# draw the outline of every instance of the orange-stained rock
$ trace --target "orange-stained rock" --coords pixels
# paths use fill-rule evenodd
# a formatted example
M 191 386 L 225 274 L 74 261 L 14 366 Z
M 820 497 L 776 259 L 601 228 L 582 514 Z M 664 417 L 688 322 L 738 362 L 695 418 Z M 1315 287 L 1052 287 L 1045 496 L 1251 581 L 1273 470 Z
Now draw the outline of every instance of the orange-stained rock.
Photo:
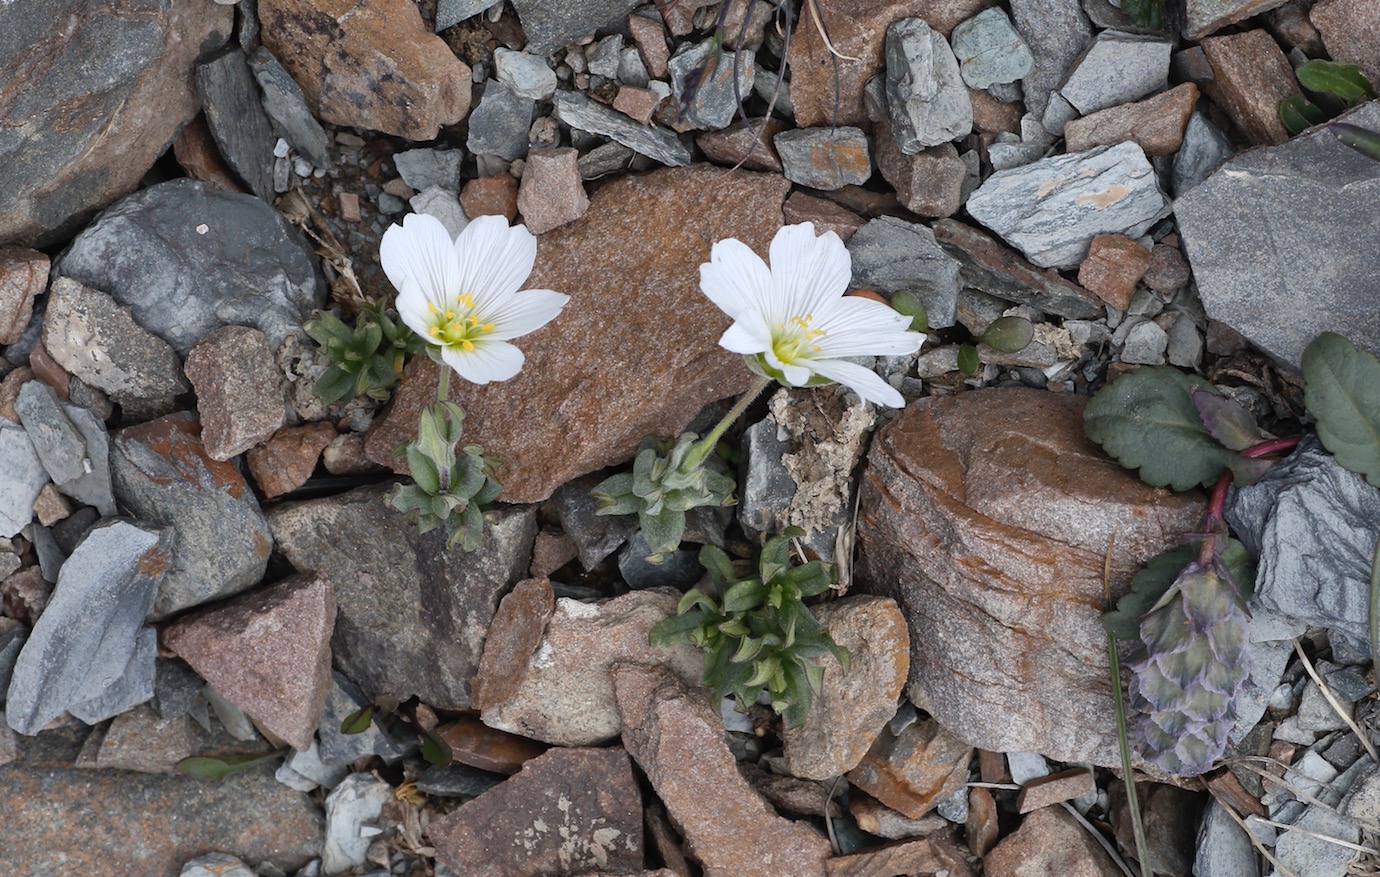
M 191 178 L 204 181 L 230 192 L 246 192 L 245 187 L 239 183 L 223 159 L 202 115 L 198 115 L 181 131 L 173 142 L 174 156 L 178 164 Z
M 1118 234 L 1098 234 L 1091 240 L 1088 254 L 1079 267 L 1078 280 L 1080 285 L 1094 293 L 1108 304 L 1124 311 L 1129 305 L 1137 284 L 1145 274 L 1151 262 L 1151 252 L 1126 236 Z
M 946 730 L 932 719 L 922 719 L 908 726 L 898 736 L 884 728 L 858 766 L 848 773 L 849 781 L 888 807 L 912 819 L 918 819 L 965 785 L 973 752 L 971 746 Z
M 1128 140 L 1138 143 L 1147 155 L 1169 155 L 1177 152 L 1182 143 L 1185 128 L 1197 102 L 1198 88 L 1192 83 L 1184 83 L 1168 91 L 1140 101 L 1105 109 L 1067 123 L 1065 127 L 1066 149 L 1072 153 L 1103 145 L 1111 145 Z
M 263 42 L 298 83 L 312 108 L 323 121 L 376 130 L 414 140 L 433 140 L 442 126 L 457 124 L 469 113 L 471 98 L 471 71 L 425 23 L 416 5 L 408 0 L 263 0 L 258 7 Z
M 1017 797 L 1017 809 L 1019 813 L 1026 813 L 1064 801 L 1080 797 L 1096 790 L 1095 780 L 1091 771 L 1085 768 L 1072 768 L 1054 774 L 1029 780 L 1025 783 Z
M 489 627 L 478 669 L 471 683 L 472 705 L 482 711 L 486 706 L 502 704 L 514 696 L 520 688 L 527 663 L 540 645 L 543 634 L 555 608 L 554 593 L 549 582 L 542 577 L 520 581 L 500 602 Z
M 822 234 L 826 231 L 833 231 L 846 243 L 867 221 L 856 213 L 831 201 L 796 190 L 786 201 L 783 206 L 783 216 L 788 224 L 811 222 L 815 225 L 817 234 Z
M 1200 45 L 1213 70 L 1214 78 L 1203 86 L 1209 97 L 1230 116 L 1235 125 L 1256 145 L 1278 145 L 1288 140 L 1288 134 L 1279 118 L 1278 107 L 1282 99 L 1302 93 L 1287 59 L 1268 31 L 1257 29 L 1240 33 L 1205 38 Z
M 891 877 L 898 874 L 944 874 L 948 877 L 972 877 L 978 873 L 955 839 L 952 832 L 943 832 L 920 838 L 905 840 L 835 857 L 826 862 L 827 877 Z
M 471 219 L 483 215 L 502 215 L 511 225 L 517 214 L 518 180 L 509 174 L 502 173 L 468 181 L 461 192 L 459 200 L 466 216 Z
M 448 745 L 456 762 L 487 771 L 512 775 L 520 771 L 525 763 L 547 751 L 548 747 L 542 743 L 485 726 L 476 716 L 465 716 L 439 727 L 435 731 Z
M 298 488 L 310 477 L 322 452 L 338 436 L 334 427 L 329 421 L 319 421 L 307 425 L 280 429 L 264 443 L 248 450 L 247 461 L 251 474 L 267 499 L 280 496 Z
M 21 247 L 0 247 L 0 345 L 12 344 L 19 340 L 31 319 L 34 298 L 46 289 L 50 263 L 48 257 L 41 252 Z
M 741 358 L 720 348 L 716 342 L 731 321 L 699 291 L 699 267 L 716 241 L 734 236 L 765 257 L 772 236 L 781 224 L 780 207 L 788 184 L 779 176 L 700 165 L 622 177 L 594 189 L 587 216 L 540 236 L 535 270 L 523 287 L 556 289 L 573 297 L 560 316 L 540 330 L 515 342 L 527 354 L 524 369 L 513 379 L 480 387 L 451 380 L 451 398 L 466 410 L 465 441 L 480 444 L 491 458 L 501 462 L 497 473 L 507 502 L 538 502 L 576 476 L 628 460 L 645 434 L 668 436 L 679 433 L 705 404 L 743 392 L 753 381 Z M 405 463 L 392 457 L 394 449 L 413 436 L 421 407 L 435 399 L 437 370 L 430 358 L 414 357 L 387 415 L 376 422 L 366 445 L 371 460 L 401 469 Z
M 1083 397 L 1022 388 L 999 388 L 918 400 L 875 436 L 861 490 L 855 588 L 897 598 L 911 626 L 911 667 L 908 694 L 946 728 L 972 745 L 995 751 L 1035 751 L 1058 760 L 1119 764 L 1105 635 L 1101 624 L 1103 559 L 1112 543 L 1112 596 L 1123 594 L 1138 567 L 1199 526 L 1203 500 L 1198 493 L 1175 494 L 1146 486 L 1083 435 Z
M 1030 875 L 1058 875 L 1062 877 L 1117 877 L 1123 873 L 1098 842 L 1064 809 L 1055 807 L 1038 810 L 1026 816 L 1018 830 L 1004 839 L 984 858 L 984 872 L 987 877 L 1026 877 Z

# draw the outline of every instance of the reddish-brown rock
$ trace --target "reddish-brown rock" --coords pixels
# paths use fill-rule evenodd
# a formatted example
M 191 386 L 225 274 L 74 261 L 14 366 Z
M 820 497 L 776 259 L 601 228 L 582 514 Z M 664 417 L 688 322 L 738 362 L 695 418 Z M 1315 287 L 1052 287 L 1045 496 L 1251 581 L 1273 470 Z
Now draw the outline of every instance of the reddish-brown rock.
M 221 156 L 203 115 L 199 115 L 180 131 L 173 143 L 173 150 L 176 161 L 189 177 L 207 182 L 227 191 L 236 192 L 246 192 L 245 187 L 240 184 Z
M 812 222 L 816 227 L 817 233 L 821 234 L 826 231 L 834 231 L 845 243 L 868 221 L 856 213 L 834 202 L 796 190 L 782 206 L 784 220 L 789 224 Z
M 537 148 L 529 151 L 518 194 L 517 207 L 527 228 L 534 234 L 540 235 L 581 218 L 589 208 L 590 202 L 585 190 L 577 162 L 579 157 L 578 151 L 571 147 Z
M 1373 83 L 1380 87 L 1380 12 L 1370 0 L 1322 0 L 1313 6 L 1309 13 L 1309 19 L 1317 29 L 1332 60 L 1357 64 Z
M 1196 104 L 1199 89 L 1192 83 L 1184 83 L 1168 91 L 1140 101 L 1105 109 L 1067 123 L 1064 132 L 1067 152 L 1077 152 L 1104 145 L 1111 145 L 1129 140 L 1138 143 L 1147 155 L 1169 155 L 1177 152 L 1182 143 L 1185 128 Z
M 215 460 L 227 460 L 270 438 L 284 424 L 285 412 L 281 373 L 276 364 L 274 353 L 262 332 L 247 326 L 230 325 L 217 328 L 195 344 L 186 357 L 185 372 L 196 391 L 202 441 L 208 455 Z
M 319 421 L 307 425 L 281 428 L 263 444 L 249 449 L 247 456 L 248 467 L 253 478 L 268 499 L 280 496 L 298 488 L 310 477 L 322 452 L 337 436 L 334 426 L 328 421 Z
M 955 840 L 950 831 L 912 840 L 906 840 L 830 859 L 826 864 L 827 877 L 892 877 L 899 874 L 944 874 L 948 877 L 972 877 L 978 873 Z
M 651 77 L 662 78 L 667 73 L 670 54 L 662 21 L 659 16 L 645 16 L 634 13 L 627 18 L 628 30 L 636 46 Z
M 1202 496 L 1149 488 L 1086 439 L 1082 426 L 1083 397 L 1019 388 L 1000 388 L 918 400 L 875 436 L 862 486 L 858 524 L 859 559 L 854 587 L 897 598 L 910 624 L 912 660 L 908 694 L 949 730 L 971 744 L 994 751 L 1038 751 L 1057 760 L 1119 764 L 1105 635 L 1101 622 L 1104 557 L 1112 544 L 1112 593 L 1122 594 L 1139 566 L 1199 526 Z
M 947 731 L 932 719 L 922 719 L 908 726 L 898 736 L 884 728 L 857 767 L 847 773 L 850 782 L 890 808 L 912 819 L 918 819 L 966 784 L 973 751 L 971 746 Z
M 31 317 L 34 297 L 46 288 L 49 269 L 49 258 L 41 252 L 21 247 L 0 247 L 0 346 L 12 344 L 19 340 Z
M 483 215 L 501 215 L 511 224 L 517 216 L 518 180 L 506 172 L 467 181 L 462 190 L 459 199 L 466 216 L 471 219 Z
M 528 762 L 544 753 L 549 747 L 536 741 L 504 732 L 484 725 L 476 716 L 465 716 L 436 728 L 436 733 L 447 743 L 456 762 L 493 773 L 516 774 Z
M 476 877 L 539 877 L 551 874 L 572 874 L 596 867 L 621 872 L 643 867 L 643 820 L 641 794 L 627 754 L 618 748 L 604 749 L 555 749 L 530 761 L 518 774 L 444 816 L 431 820 L 428 834 L 437 851 L 437 860 L 460 874 Z
M 376 130 L 414 140 L 434 140 L 442 126 L 460 123 L 471 107 L 471 71 L 425 23 L 415 3 L 406 0 L 265 0 L 258 7 L 263 44 L 280 60 L 301 87 L 309 103 L 324 122 Z
M 696 144 L 710 161 L 730 167 L 740 167 L 752 170 L 781 172 L 782 165 L 772 139 L 785 128 L 785 122 L 774 117 L 762 118 L 751 119 L 751 127 L 746 123 L 739 121 L 721 130 L 704 132 L 696 137 Z
M 998 809 L 990 789 L 982 787 L 974 787 L 969 790 L 969 806 L 964 833 L 970 851 L 979 858 L 984 857 L 996 844 L 1000 831 Z
M 1019 101 L 1007 102 L 999 101 L 984 89 L 969 88 L 968 92 L 973 112 L 973 122 L 974 130 L 981 133 L 994 134 L 1004 132 L 1019 135 L 1023 104 Z
M 555 606 L 554 593 L 549 582 L 543 578 L 520 581 L 499 603 L 489 627 L 478 669 L 471 683 L 472 705 L 482 711 L 486 706 L 501 704 L 515 696 L 520 688 L 527 663 L 540 645 L 544 631 L 554 612 Z
M 1124 311 L 1128 307 L 1136 286 L 1150 265 L 1151 253 L 1135 241 L 1119 234 L 1098 234 L 1091 240 L 1088 254 L 1080 265 L 1078 276 L 1079 284 L 1097 295 L 1110 305 Z
M 526 355 L 525 369 L 510 381 L 479 387 L 451 381 L 451 398 L 466 409 L 466 441 L 478 443 L 500 464 L 498 475 L 506 502 L 539 502 L 571 478 L 627 460 L 646 434 L 669 436 L 681 431 L 704 404 L 742 392 L 753 379 L 739 358 L 716 344 L 731 321 L 698 290 L 698 269 L 715 241 L 734 236 L 762 255 L 780 224 L 780 206 L 788 185 L 778 176 L 741 171 L 727 176 L 717 166 L 702 165 L 621 177 L 595 189 L 587 217 L 540 236 L 535 270 L 524 287 L 556 289 L 573 297 L 557 320 L 517 342 Z M 421 406 L 434 401 L 437 373 L 432 360 L 417 356 L 410 365 L 389 412 L 370 432 L 367 448 L 372 460 L 402 469 L 392 451 L 414 431 Z M 712 191 L 715 209 L 706 210 L 704 199 Z
M 578 548 L 571 538 L 558 528 L 544 528 L 538 532 L 534 545 L 532 561 L 528 573 L 537 579 L 547 577 L 578 556 Z
M 1022 814 L 1088 794 L 1097 790 L 1092 772 L 1085 768 L 1073 768 L 1027 781 L 1022 788 L 1017 798 L 1017 811 Z
M 187 714 L 167 719 L 162 718 L 149 706 L 141 705 L 116 717 L 111 723 L 100 745 L 95 766 L 102 769 L 137 771 L 147 773 L 173 773 L 179 761 L 195 754 L 199 741 L 193 721 Z
M 1281 144 L 1289 138 L 1279 118 L 1278 107 L 1282 99 L 1302 93 L 1286 57 L 1267 31 L 1255 30 L 1203 39 L 1201 47 L 1215 77 L 1203 85 L 1208 96 L 1229 115 L 1238 128 L 1256 145 Z
M 1123 873 L 1095 839 L 1064 809 L 1056 807 L 1038 810 L 1026 816 L 1018 830 L 1007 837 L 984 858 L 985 877 L 1031 877 L 1049 875 L 1064 877 L 1117 877 Z
M 924 836 L 946 828 L 951 824 L 936 812 L 930 812 L 916 819 L 912 819 L 888 807 L 860 790 L 855 789 L 849 794 L 848 809 L 862 830 L 879 837 L 896 840 Z
M 625 663 L 614 668 L 613 677 L 625 748 L 642 769 L 684 838 L 691 854 L 702 863 L 704 877 L 823 877 L 831 849 L 828 841 L 808 824 L 789 821 L 775 814 L 739 773 L 733 756 L 725 744 L 722 721 L 698 691 L 689 688 L 665 668 Z
M 896 190 L 899 201 L 907 209 L 921 216 L 933 218 L 948 217 L 958 211 L 961 201 L 961 192 L 967 169 L 952 143 L 944 143 L 912 155 L 904 154 L 897 145 L 889 127 L 882 124 L 878 128 L 875 144 L 877 164 L 882 175 Z
M 624 85 L 620 85 L 611 106 L 616 110 L 623 113 L 643 125 L 649 124 L 654 112 L 664 97 L 649 89 Z
M 316 573 L 300 573 L 269 587 L 245 594 L 222 606 L 179 621 L 163 631 L 163 643 L 186 662 L 221 694 L 269 731 L 300 751 L 309 748 L 329 690 L 331 666 L 330 638 L 334 628 L 336 604 L 331 582 Z

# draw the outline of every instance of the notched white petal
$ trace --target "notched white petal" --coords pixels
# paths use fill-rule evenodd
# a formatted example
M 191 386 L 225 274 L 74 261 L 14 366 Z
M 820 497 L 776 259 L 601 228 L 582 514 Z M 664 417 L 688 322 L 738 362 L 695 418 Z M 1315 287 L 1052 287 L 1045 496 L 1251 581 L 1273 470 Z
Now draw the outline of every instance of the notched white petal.
M 477 305 L 482 309 L 519 290 L 531 272 L 536 258 L 536 239 L 523 225 L 509 227 L 504 217 L 488 215 L 473 219 L 461 233 L 454 246 L 462 290 L 474 297 Z
M 514 345 L 501 341 L 481 341 L 468 351 L 458 347 L 450 346 L 442 348 L 442 358 L 461 378 L 476 384 L 505 381 L 515 376 L 521 369 L 525 359 L 523 353 Z
M 395 288 L 401 291 L 408 277 L 415 279 L 424 294 L 433 301 L 442 302 L 459 292 L 460 272 L 449 233 L 437 218 L 424 214 L 411 214 L 405 217 L 401 226 L 393 225 L 384 234 L 380 247 L 381 265 Z
M 492 322 L 496 328 L 485 337 L 497 341 L 505 341 L 523 336 L 539 329 L 557 316 L 570 300 L 570 296 L 550 290 L 527 290 L 502 300 L 492 312 L 480 311 L 479 316 L 481 322 Z

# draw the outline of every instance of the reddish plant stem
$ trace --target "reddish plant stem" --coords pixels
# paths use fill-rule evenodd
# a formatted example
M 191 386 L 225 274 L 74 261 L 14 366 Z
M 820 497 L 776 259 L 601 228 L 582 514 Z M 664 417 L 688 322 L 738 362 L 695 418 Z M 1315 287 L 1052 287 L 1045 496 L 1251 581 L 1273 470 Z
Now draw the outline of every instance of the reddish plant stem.
M 1256 459 L 1289 450 L 1296 446 L 1302 439 L 1301 434 L 1273 439 L 1260 443 L 1240 452 L 1240 456 L 1251 459 Z
M 1199 554 L 1199 564 L 1205 566 L 1211 563 L 1215 553 L 1216 534 L 1220 531 L 1227 492 L 1233 477 L 1231 470 L 1224 470 L 1219 476 L 1212 489 L 1201 529 L 1205 536 Z M 1257 459 L 1292 449 L 1298 444 L 1303 436 L 1295 435 L 1265 441 L 1239 452 L 1241 457 L 1249 459 Z

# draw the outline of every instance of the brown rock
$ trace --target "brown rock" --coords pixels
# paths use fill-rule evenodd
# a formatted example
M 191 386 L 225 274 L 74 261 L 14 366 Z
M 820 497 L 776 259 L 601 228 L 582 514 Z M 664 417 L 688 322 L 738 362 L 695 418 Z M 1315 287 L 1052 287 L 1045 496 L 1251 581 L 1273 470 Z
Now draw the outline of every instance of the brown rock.
M 826 864 L 827 877 L 892 877 L 899 874 L 945 874 L 949 877 L 973 877 L 978 873 L 950 833 L 937 833 L 928 837 L 897 842 L 830 859 Z
M 575 746 L 600 744 L 616 737 L 620 728 L 609 669 L 619 661 L 644 660 L 660 663 L 689 684 L 697 683 L 702 672 L 702 653 L 688 644 L 669 648 L 649 647 L 648 636 L 653 625 L 674 615 L 679 595 L 667 589 L 634 591 L 603 603 L 584 603 L 568 598 L 559 598 L 536 648 L 521 654 L 531 643 L 532 622 L 526 619 L 513 623 L 514 615 L 503 608 L 514 595 L 504 599 L 489 630 L 485 651 L 475 683 L 483 693 L 482 719 L 487 725 L 556 745 Z M 506 660 L 488 662 L 490 640 L 509 656 Z M 537 599 L 524 594 L 518 598 L 518 608 Z
M 964 286 L 986 291 L 1007 301 L 1030 304 L 1039 310 L 1074 319 L 1091 319 L 1102 313 L 1102 301 L 1083 288 L 1066 280 L 1054 269 L 1039 269 L 1032 265 L 1019 254 L 991 236 L 968 225 L 945 218 L 933 224 L 936 239 L 948 253 L 959 259 L 962 264 L 960 275 Z
M 773 142 L 774 137 L 785 129 L 785 122 L 774 117 L 762 118 L 752 118 L 750 124 L 739 121 L 724 129 L 702 133 L 696 137 L 696 144 L 708 160 L 723 165 L 751 170 L 778 172 L 782 171 L 782 165 Z
M 482 710 L 490 705 L 502 704 L 518 694 L 527 664 L 540 645 L 545 629 L 555 610 L 555 597 L 549 581 L 542 579 L 529 579 L 518 583 L 500 602 L 489 627 L 478 669 L 471 683 L 472 701 L 474 708 Z
M 740 773 L 759 794 L 780 811 L 811 817 L 825 816 L 837 817 L 843 814 L 839 798 L 831 793 L 833 784 L 768 772 L 753 762 L 738 762 L 738 768 Z
M 982 787 L 970 788 L 968 815 L 965 824 L 965 835 L 971 853 L 979 858 L 983 858 L 996 845 L 1000 830 L 998 809 L 990 790 Z
M 831 201 L 796 190 L 782 206 L 784 220 L 789 224 L 811 222 L 815 224 L 817 232 L 834 231 L 845 243 L 868 221 L 856 213 Z
M 693 877 L 699 872 L 689 862 L 678 833 L 671 825 L 665 809 L 654 797 L 646 807 L 645 819 L 647 832 L 650 836 L 653 848 L 660 857 L 674 873 L 676 877 Z
M 1195 41 L 1235 23 L 1239 22 L 1280 5 L 1285 0 L 1192 0 L 1187 6 L 1187 18 L 1182 27 L 1184 38 Z
M 21 247 L 0 247 L 0 346 L 12 344 L 19 340 L 31 318 L 34 297 L 43 292 L 46 287 L 50 264 L 47 256 L 41 252 Z
M 199 115 L 184 127 L 173 142 L 174 156 L 178 164 L 190 178 L 204 181 L 224 190 L 234 192 L 247 192 L 246 188 L 240 184 L 221 156 L 203 115 Z
M 281 382 L 282 376 L 276 364 L 274 354 L 262 332 L 248 326 L 224 326 L 215 330 L 196 343 L 186 358 L 185 371 L 196 392 L 198 412 L 202 423 L 202 440 L 208 455 L 215 460 L 227 460 L 270 438 L 284 424 L 285 408 Z
M 993 134 L 1002 133 L 1020 134 L 1020 121 L 1023 114 L 1023 107 L 1020 101 L 1007 102 L 999 101 L 985 90 L 969 88 L 968 92 L 973 112 L 973 122 L 974 130 L 981 133 Z
M 44 579 L 39 567 L 32 566 L 13 573 L 0 582 L 0 607 L 5 615 L 32 626 L 44 611 L 53 591 L 53 585 Z
M 1177 245 L 1172 246 L 1161 241 L 1152 248 L 1150 262 L 1143 279 L 1147 286 L 1156 292 L 1171 293 L 1186 286 L 1191 278 L 1191 268 Z
M 630 86 L 620 85 L 612 103 L 613 108 L 644 125 L 649 124 L 656 109 L 664 97 L 649 89 Z
M 322 464 L 331 475 L 361 474 L 382 472 L 387 470 L 367 457 L 365 446 L 365 435 L 358 433 L 345 433 L 335 437 L 322 452 Z
M 1037 875 L 1058 875 L 1062 877 L 1116 877 L 1122 873 L 1104 849 L 1062 807 L 1038 810 L 1026 816 L 1018 830 L 1006 838 L 992 850 L 984 860 L 984 873 L 989 877 L 1033 877 Z
M 201 105 L 192 78 L 197 56 L 214 52 L 233 32 L 232 8 L 203 0 L 92 6 L 84 0 L 56 0 L 30 8 L 9 6 L 5 13 L 6 51 L 0 54 L 0 98 L 8 138 L 0 151 L 0 165 L 6 168 L 0 189 L 0 242 L 42 247 L 71 236 L 96 211 L 132 191 L 185 124 L 196 115 Z
M 14 408 L 14 404 L 24 383 L 36 377 L 33 370 L 27 366 L 20 366 L 11 371 L 0 380 L 0 417 L 4 417 L 15 423 L 19 423 L 20 419 Z
M 450 747 L 454 760 L 459 763 L 491 772 L 512 775 L 522 770 L 525 764 L 548 750 L 547 746 L 532 740 L 514 735 L 486 726 L 476 716 L 466 716 L 436 728 L 436 732 Z
M 1067 151 L 1075 152 L 1130 140 L 1140 145 L 1147 155 L 1170 155 L 1177 152 L 1182 143 L 1185 128 L 1197 101 L 1198 89 L 1193 83 L 1184 83 L 1168 91 L 1140 101 L 1102 110 L 1067 123 L 1064 132 Z
M 613 668 L 613 677 L 625 748 L 637 762 L 683 835 L 691 854 L 701 862 L 705 877 L 824 877 L 824 861 L 831 853 L 829 842 L 808 824 L 789 821 L 775 814 L 738 773 L 733 755 L 726 747 L 722 722 L 700 694 L 690 689 L 666 668 L 624 663 Z
M 1140 782 L 1137 787 L 1145 834 L 1148 862 L 1154 873 L 1166 875 L 1188 875 L 1192 873 L 1198 827 L 1203 811 L 1204 795 L 1165 784 Z M 1124 783 L 1116 782 L 1111 787 L 1111 805 L 1116 838 L 1127 851 L 1136 850 L 1133 826 L 1127 806 Z M 1235 810 L 1243 817 L 1253 814 L 1263 818 L 1267 815 L 1260 801 L 1259 793 L 1251 794 L 1238 786 L 1243 804 L 1249 801 L 1249 809 Z M 1235 783 L 1235 777 L 1229 772 L 1222 772 L 1210 784 L 1212 796 L 1215 800 L 1219 786 L 1215 781 L 1224 778 Z M 1220 802 L 1229 805 L 1231 798 Z
M 542 234 L 583 217 L 589 208 L 590 202 L 585 192 L 578 166 L 579 151 L 569 147 L 531 149 L 528 154 L 518 195 L 517 206 L 528 229 L 534 234 Z
M 249 471 L 267 499 L 288 493 L 304 484 L 313 472 L 322 452 L 337 436 L 334 426 L 329 421 L 321 421 L 297 427 L 286 427 L 278 430 L 265 443 L 249 449 L 247 459 Z
M 48 351 L 41 339 L 29 353 L 29 363 L 35 378 L 47 385 L 63 400 L 70 400 L 71 375 Z M 55 316 L 45 321 L 45 325 L 56 321 Z M 50 312 L 57 309 L 50 307 Z
M 605 749 L 555 749 L 530 761 L 520 773 L 446 815 L 430 821 L 429 836 L 437 851 L 437 860 L 461 874 L 477 877 L 539 877 L 550 874 L 570 874 L 597 867 L 620 872 L 643 867 L 643 839 L 641 794 L 627 754 L 619 748 Z
M 849 651 L 850 665 L 845 673 L 831 654 L 820 659 L 825 671 L 823 683 L 803 724 L 783 731 L 784 753 L 788 769 L 795 776 L 822 781 L 850 771 L 865 757 L 869 748 L 895 712 L 896 704 L 909 672 L 909 639 L 905 620 L 894 600 L 866 597 L 851 597 L 817 607 L 814 614 L 838 644 Z
M 182 619 L 163 631 L 163 643 L 210 683 L 215 690 L 271 732 L 300 751 L 309 748 L 329 690 L 331 662 L 330 639 L 335 625 L 336 603 L 331 583 L 318 573 L 299 573 L 274 585 L 238 597 L 223 606 Z
M 979 775 L 982 782 L 989 783 L 1008 783 L 1011 779 L 1004 754 L 980 748 L 978 752 L 979 770 Z
M 1301 93 L 1293 72 L 1285 56 L 1268 32 L 1260 28 L 1249 31 L 1204 39 L 1200 47 L 1213 70 L 1214 78 L 1203 85 L 1208 96 L 1229 115 L 1237 127 L 1256 145 L 1281 144 L 1289 138 L 1279 118 L 1278 106 L 1284 98 Z
M 930 812 L 914 820 L 888 807 L 860 790 L 854 789 L 849 794 L 849 810 L 862 830 L 880 837 L 895 840 L 924 836 L 947 828 L 951 823 L 936 813 Z
M 660 79 L 667 74 L 670 54 L 662 21 L 659 16 L 643 16 L 635 13 L 627 17 L 628 30 L 636 46 L 651 77 Z
M 42 526 L 49 527 L 69 516 L 72 511 L 71 503 L 59 492 L 53 484 L 49 483 L 42 488 L 34 502 L 34 513 Z
M 538 532 L 534 546 L 532 562 L 529 568 L 529 574 L 536 578 L 547 577 L 578 556 L 578 548 L 572 539 L 561 530 L 554 528 L 544 528 Z
M 414 3 L 403 0 L 263 0 L 258 11 L 264 45 L 279 59 L 302 89 L 311 107 L 324 122 L 376 130 L 417 141 L 435 139 L 441 127 L 459 123 L 470 110 L 471 76 L 469 67 L 426 25 Z
M 556 289 L 573 297 L 557 321 L 518 341 L 526 355 L 526 368 L 511 381 L 480 387 L 451 382 L 451 398 L 466 410 L 466 440 L 480 444 L 500 465 L 498 475 L 507 502 L 539 502 L 572 478 L 628 459 L 646 434 L 669 436 L 680 432 L 704 404 L 743 391 L 752 381 L 739 356 L 718 348 L 717 339 L 731 321 L 698 290 L 698 269 L 715 241 L 734 236 L 762 255 L 780 224 L 779 208 L 788 186 L 781 177 L 740 171 L 727 177 L 719 167 L 701 165 L 620 177 L 597 188 L 587 217 L 539 238 L 537 266 L 525 287 Z M 417 356 L 410 365 L 389 412 L 370 432 L 367 448 L 371 460 L 402 468 L 391 454 L 414 431 L 421 406 L 434 401 L 437 372 L 433 361 Z M 715 210 L 704 210 L 705 192 L 715 192 Z
M 1080 284 L 1097 295 L 1110 305 L 1124 311 L 1128 307 L 1135 288 L 1150 264 L 1151 253 L 1134 241 L 1120 234 L 1099 234 L 1092 239 L 1087 256 L 1080 265 L 1078 279 Z
M 511 224 L 515 220 L 518 209 L 518 181 L 507 172 L 468 181 L 461 192 L 459 200 L 466 216 L 472 219 L 482 215 L 501 215 Z
M 1372 82 L 1380 88 L 1380 18 L 1374 5 L 1366 0 L 1321 0 L 1309 11 L 1309 18 L 1320 34 L 1332 60 L 1357 64 Z
M 199 742 L 191 717 L 187 714 L 164 720 L 149 706 L 141 705 L 114 718 L 106 732 L 98 753 L 95 766 L 102 769 L 139 771 L 145 773 L 173 773 L 179 761 L 194 754 Z
M 877 164 L 882 175 L 896 189 L 899 202 L 907 209 L 921 216 L 933 218 L 947 217 L 958 211 L 961 201 L 961 192 L 966 173 L 966 167 L 951 142 L 925 149 L 914 155 L 907 155 L 899 149 L 889 127 L 879 123 L 875 144 Z
M 848 773 L 849 781 L 887 806 L 913 819 L 917 819 L 963 787 L 967 783 L 972 747 L 948 732 L 931 718 L 912 723 L 897 736 L 884 729 L 857 767 Z
M 1022 788 L 1017 798 L 1017 811 L 1023 814 L 1064 801 L 1073 799 L 1088 794 L 1096 789 L 1095 781 L 1091 771 L 1085 768 L 1074 768 L 1027 781 Z

